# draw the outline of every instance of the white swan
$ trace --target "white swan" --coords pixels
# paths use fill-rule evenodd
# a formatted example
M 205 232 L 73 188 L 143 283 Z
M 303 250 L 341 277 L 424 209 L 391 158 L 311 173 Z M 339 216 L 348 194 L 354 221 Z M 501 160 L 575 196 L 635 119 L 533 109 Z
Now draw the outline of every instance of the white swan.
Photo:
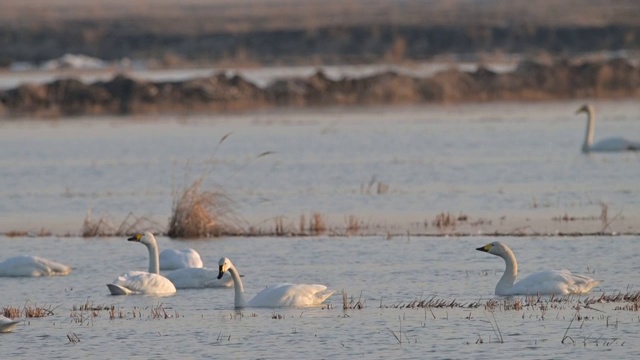
M 576 115 L 583 112 L 587 113 L 587 125 L 585 139 L 582 148 L 582 153 L 597 152 L 609 152 L 632 151 L 640 151 L 640 142 L 633 142 L 620 137 L 609 138 L 598 141 L 596 144 L 593 144 L 594 133 L 595 129 L 595 111 L 592 105 L 589 104 L 585 104 L 576 111 Z
M 0 315 L 0 333 L 7 333 L 13 331 L 17 325 L 21 320 L 14 320 L 6 317 L 2 315 Z
M 219 280 L 227 271 L 230 273 L 234 283 L 235 297 L 234 303 L 236 309 L 247 307 L 300 307 L 320 305 L 336 291 L 328 291 L 326 286 L 315 284 L 294 284 L 286 283 L 271 285 L 262 290 L 252 299 L 247 303 L 244 298 L 244 288 L 239 274 L 236 268 L 228 258 L 221 258 L 219 262 Z
M 69 266 L 36 256 L 22 255 L 6 259 L 6 260 L 0 263 L 0 277 L 28 277 L 51 276 L 56 275 L 61 276 L 70 274 L 73 269 Z
M 143 234 L 139 233 L 127 239 L 133 241 L 142 243 L 147 247 L 149 254 L 149 272 L 137 271 L 131 271 L 122 275 L 115 279 L 113 283 L 107 285 L 112 295 L 133 295 L 137 294 L 158 295 L 167 295 L 176 293 L 176 288 L 170 280 L 163 276 L 159 275 L 159 259 L 157 246 L 155 237 L 148 231 Z
M 517 276 L 518 268 L 516 258 L 512 251 L 507 245 L 500 242 L 493 242 L 482 247 L 475 249 L 477 250 L 489 253 L 504 258 L 506 265 L 506 270 L 496 286 L 495 291 L 495 295 L 552 295 L 583 294 L 588 293 L 591 289 L 599 284 L 600 280 L 595 280 L 587 276 L 573 274 L 568 270 L 551 270 L 535 272 L 514 284 Z
M 173 270 L 187 268 L 203 268 L 203 263 L 199 254 L 196 250 L 190 248 L 181 250 L 168 249 L 162 250 L 159 257 L 160 265 L 160 270 Z

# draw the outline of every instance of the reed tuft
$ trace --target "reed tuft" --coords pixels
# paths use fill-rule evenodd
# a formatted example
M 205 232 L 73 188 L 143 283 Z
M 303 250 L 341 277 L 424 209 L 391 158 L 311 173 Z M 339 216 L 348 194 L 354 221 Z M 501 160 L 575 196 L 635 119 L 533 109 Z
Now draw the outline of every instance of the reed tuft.
M 172 238 L 192 238 L 213 237 L 231 235 L 239 235 L 243 233 L 241 222 L 233 213 L 234 201 L 222 192 L 218 192 L 202 190 L 202 182 L 204 178 L 200 177 L 189 186 L 175 194 L 172 212 L 167 235 Z

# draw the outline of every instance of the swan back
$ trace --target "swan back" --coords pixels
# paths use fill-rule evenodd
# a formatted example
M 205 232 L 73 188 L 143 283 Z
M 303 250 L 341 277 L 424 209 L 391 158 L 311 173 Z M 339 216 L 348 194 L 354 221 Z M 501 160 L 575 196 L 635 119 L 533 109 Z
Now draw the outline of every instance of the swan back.
M 1 315 L 0 316 L 0 333 L 7 333 L 13 331 L 17 325 L 20 321 L 21 320 L 14 320 Z
M 221 279 L 217 278 L 219 271 L 217 270 L 205 268 L 185 268 L 183 269 L 179 269 L 168 272 L 165 276 L 175 285 L 176 289 L 198 288 L 233 287 L 233 281 L 230 274 L 227 271 Z
M 545 295 L 551 295 L 586 294 L 601 282 L 584 275 L 573 274 L 567 269 L 561 270 L 550 270 L 535 272 L 519 281 L 510 289 L 505 293 L 496 295 L 532 295 L 536 294 Z
M 171 249 L 166 249 L 160 252 L 159 258 L 160 266 L 160 270 L 173 270 L 187 268 L 201 268 L 204 266 L 200 256 L 196 250 L 190 248 L 188 249 L 179 250 Z
M 282 283 L 268 286 L 251 299 L 248 304 L 251 307 L 303 307 L 320 305 L 336 291 L 327 290 L 327 286 L 316 284 L 300 284 Z
M 176 289 L 173 283 L 165 277 L 157 274 L 139 271 L 131 271 L 117 277 L 112 284 L 107 285 L 112 295 L 131 295 L 135 294 L 158 295 L 168 295 L 176 293 Z
M 70 266 L 52 261 L 41 257 L 28 255 L 22 255 L 6 259 L 6 260 L 0 263 L 0 276 L 5 277 L 28 277 L 51 276 L 62 276 L 70 274 L 73 270 Z

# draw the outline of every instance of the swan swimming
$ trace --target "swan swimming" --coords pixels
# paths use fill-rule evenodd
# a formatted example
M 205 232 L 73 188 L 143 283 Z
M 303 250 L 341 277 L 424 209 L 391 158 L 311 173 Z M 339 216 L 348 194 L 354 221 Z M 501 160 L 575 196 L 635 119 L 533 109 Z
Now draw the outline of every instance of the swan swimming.
M 36 256 L 24 255 L 9 258 L 2 262 L 0 262 L 0 277 L 28 277 L 51 276 L 62 276 L 70 274 L 73 270 L 70 266 L 52 261 L 47 259 Z
M 143 234 L 139 233 L 129 238 L 127 240 L 142 243 L 147 247 L 149 254 L 149 272 L 137 271 L 131 271 L 122 275 L 115 279 L 113 283 L 107 285 L 112 295 L 133 295 L 137 294 L 158 295 L 168 295 L 176 293 L 176 288 L 170 280 L 163 276 L 159 275 L 159 259 L 157 246 L 155 237 L 148 231 Z
M 584 275 L 573 274 L 568 270 L 551 270 L 535 272 L 514 284 L 517 276 L 518 268 L 517 262 L 515 256 L 512 251 L 507 245 L 500 242 L 492 242 L 475 250 L 486 252 L 504 258 L 506 265 L 506 270 L 496 286 L 495 291 L 496 295 L 553 295 L 582 294 L 587 293 L 601 282 Z
M 609 152 L 632 151 L 640 151 L 640 142 L 633 142 L 620 137 L 609 138 L 598 141 L 596 144 L 592 144 L 593 142 L 595 127 L 595 112 L 594 107 L 590 104 L 585 104 L 576 111 L 576 114 L 583 113 L 587 113 L 587 125 L 585 139 L 582 148 L 582 153 L 597 152 Z
M 6 317 L 2 315 L 0 315 L 0 333 L 7 333 L 13 331 L 17 325 L 21 320 L 14 320 Z
M 196 250 L 190 248 L 181 250 L 168 249 L 162 250 L 159 257 L 160 265 L 160 270 L 173 270 L 187 268 L 202 268 L 204 265 L 199 254 Z
M 234 284 L 230 274 L 225 274 L 222 279 L 218 279 L 219 271 L 203 267 L 201 268 L 186 268 L 174 270 L 167 273 L 165 275 L 175 286 L 178 289 L 216 288 L 219 287 L 230 287 Z
M 239 274 L 236 268 L 228 258 L 221 258 L 219 262 L 219 280 L 226 272 L 230 273 L 234 283 L 235 297 L 234 304 L 236 309 L 240 309 L 246 307 L 300 307 L 320 305 L 336 291 L 328 291 L 326 286 L 315 284 L 298 284 L 284 283 L 271 285 L 262 290 L 253 298 L 247 303 L 244 298 L 244 288 Z

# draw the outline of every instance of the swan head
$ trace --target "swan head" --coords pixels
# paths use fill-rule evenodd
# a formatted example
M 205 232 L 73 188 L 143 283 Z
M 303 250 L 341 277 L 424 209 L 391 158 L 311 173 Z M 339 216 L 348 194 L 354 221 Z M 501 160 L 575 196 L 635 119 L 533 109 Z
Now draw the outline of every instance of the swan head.
M 507 252 L 508 247 L 504 244 L 500 242 L 496 241 L 491 243 L 485 245 L 485 246 L 477 248 L 476 250 L 489 253 L 494 255 L 501 256 L 507 253 L 508 251 Z
M 156 243 L 154 235 L 150 232 L 148 231 L 143 232 L 145 233 L 137 233 L 131 237 L 126 240 L 130 241 L 139 242 L 146 245 L 151 245 Z
M 576 115 L 584 112 L 589 114 L 593 113 L 594 110 L 592 105 L 590 104 L 584 104 L 576 111 Z
M 227 271 L 233 266 L 231 262 L 228 258 L 224 257 L 220 259 L 219 264 L 219 273 L 217 277 L 217 279 L 221 279 L 226 271 Z

